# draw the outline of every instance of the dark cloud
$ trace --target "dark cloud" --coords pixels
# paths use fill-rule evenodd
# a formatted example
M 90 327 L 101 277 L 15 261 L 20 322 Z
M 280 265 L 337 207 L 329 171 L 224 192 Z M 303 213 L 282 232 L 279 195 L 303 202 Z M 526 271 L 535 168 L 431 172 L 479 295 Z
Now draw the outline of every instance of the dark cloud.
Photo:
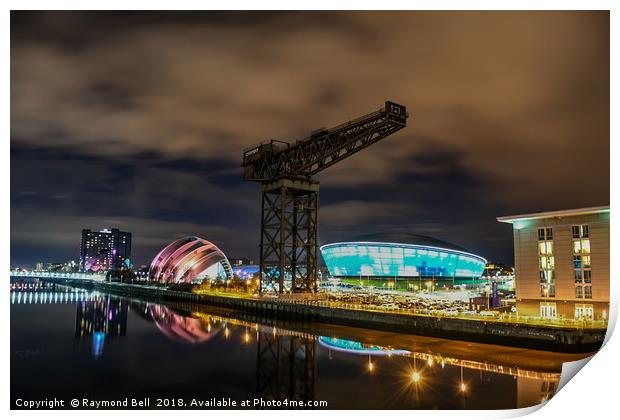
M 432 234 L 476 250 L 491 259 L 511 260 L 511 230 L 495 221 L 497 215 L 609 203 L 609 12 L 184 12 L 11 12 L 11 137 L 12 263 L 22 263 L 53 257 L 45 248 L 34 250 L 29 234 L 32 218 L 49 238 L 78 237 L 81 222 L 94 228 L 117 219 L 147 243 L 164 244 L 180 223 L 207 234 L 200 226 L 216 226 L 230 233 L 217 238 L 230 244 L 228 254 L 257 254 L 259 186 L 243 183 L 240 162 L 243 148 L 270 138 L 294 141 L 319 127 L 334 125 L 379 108 L 387 98 L 407 105 L 411 115 L 407 128 L 321 174 L 323 212 L 320 225 L 322 240 L 383 229 Z M 148 261 L 153 252 L 134 241 L 140 261 Z M 54 252 L 74 255 L 77 245 L 62 244 Z

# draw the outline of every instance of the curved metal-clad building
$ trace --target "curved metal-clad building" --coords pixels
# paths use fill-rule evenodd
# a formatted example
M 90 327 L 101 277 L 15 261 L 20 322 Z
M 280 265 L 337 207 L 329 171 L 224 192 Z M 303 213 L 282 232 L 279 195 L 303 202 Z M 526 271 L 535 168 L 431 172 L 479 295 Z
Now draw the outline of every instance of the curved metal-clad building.
M 186 237 L 173 242 L 167 246 L 155 257 L 150 266 L 149 273 L 149 280 L 164 283 L 188 283 L 208 278 L 213 280 L 218 278 L 227 279 L 232 278 L 232 270 L 228 259 L 220 249 L 212 243 L 197 237 Z
M 487 262 L 483 257 L 476 255 L 461 247 L 447 242 L 426 236 L 409 234 L 375 234 L 357 237 L 349 241 L 328 244 L 321 246 L 321 253 L 331 275 L 339 277 L 378 277 L 401 278 L 401 277 L 466 279 L 479 278 L 482 274 Z

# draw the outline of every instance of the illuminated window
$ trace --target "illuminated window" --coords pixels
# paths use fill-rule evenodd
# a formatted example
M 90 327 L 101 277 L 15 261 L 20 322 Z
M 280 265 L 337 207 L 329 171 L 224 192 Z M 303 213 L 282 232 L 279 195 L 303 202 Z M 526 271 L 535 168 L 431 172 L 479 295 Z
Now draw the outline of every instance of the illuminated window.
M 593 305 L 589 304 L 576 304 L 575 307 L 575 319 L 585 319 L 590 320 L 594 319 L 594 312 Z
M 590 243 L 589 239 L 582 239 L 581 242 L 581 253 L 588 254 L 590 253 Z
M 590 260 L 590 255 L 584 255 L 582 256 L 581 256 L 584 269 L 585 268 L 590 268 L 591 265 Z
M 576 289 L 575 297 L 588 299 L 592 298 L 592 288 L 591 266 L 590 245 L 588 225 L 572 225 L 573 247 L 574 278 Z
M 553 270 L 554 268 L 554 257 L 550 256 L 552 257 L 546 256 L 548 257 L 541 257 L 541 266 L 540 268 L 548 270 Z
M 553 242 L 551 241 L 542 241 L 541 243 L 540 241 L 538 245 L 539 249 L 539 254 L 541 255 L 545 255 L 552 254 L 553 252 Z
M 553 254 L 553 232 L 552 228 L 538 228 L 538 235 L 539 272 L 540 276 L 540 289 L 541 297 L 555 297 L 555 262 Z
M 556 304 L 554 303 L 541 303 L 540 306 L 540 316 L 543 318 L 556 318 L 557 316 L 557 311 Z
M 545 283 L 541 283 L 540 287 L 541 297 L 555 297 L 555 284 L 552 284 L 548 282 L 543 282 Z

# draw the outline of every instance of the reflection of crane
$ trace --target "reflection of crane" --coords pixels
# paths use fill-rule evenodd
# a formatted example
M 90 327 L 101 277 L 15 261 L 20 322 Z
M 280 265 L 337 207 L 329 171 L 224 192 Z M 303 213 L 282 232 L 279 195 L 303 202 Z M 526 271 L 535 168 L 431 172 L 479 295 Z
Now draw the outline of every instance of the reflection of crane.
M 268 400 L 310 401 L 314 400 L 315 380 L 315 339 L 311 336 L 305 337 L 282 335 L 277 334 L 274 326 L 273 332 L 257 331 L 257 397 Z
M 262 209 L 260 255 L 261 291 L 264 281 L 278 280 L 279 292 L 284 292 L 285 273 L 291 273 L 291 292 L 305 292 L 316 291 L 318 242 L 317 235 L 319 202 L 318 198 L 319 184 L 310 177 L 405 127 L 408 114 L 405 107 L 392 102 L 386 102 L 382 109 L 333 128 L 316 130 L 309 137 L 292 144 L 272 140 L 246 150 L 243 156 L 244 179 L 262 183 Z

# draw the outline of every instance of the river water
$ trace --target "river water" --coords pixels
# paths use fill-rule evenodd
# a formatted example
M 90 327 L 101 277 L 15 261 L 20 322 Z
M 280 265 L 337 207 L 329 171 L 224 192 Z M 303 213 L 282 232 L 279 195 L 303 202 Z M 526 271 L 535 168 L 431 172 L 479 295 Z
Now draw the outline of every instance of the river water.
M 252 319 L 248 315 L 204 306 L 178 307 L 118 297 L 103 293 L 73 289 L 11 292 L 11 404 L 14 409 L 25 401 L 57 398 L 69 401 L 77 397 L 83 409 L 83 401 L 115 401 L 119 405 L 145 400 L 149 408 L 221 408 L 234 403 L 236 408 L 274 408 L 297 408 L 295 401 L 314 401 L 318 409 L 503 409 L 532 406 L 551 397 L 557 388 L 563 361 L 579 359 L 587 355 L 569 355 L 320 324 L 283 324 L 265 319 Z

